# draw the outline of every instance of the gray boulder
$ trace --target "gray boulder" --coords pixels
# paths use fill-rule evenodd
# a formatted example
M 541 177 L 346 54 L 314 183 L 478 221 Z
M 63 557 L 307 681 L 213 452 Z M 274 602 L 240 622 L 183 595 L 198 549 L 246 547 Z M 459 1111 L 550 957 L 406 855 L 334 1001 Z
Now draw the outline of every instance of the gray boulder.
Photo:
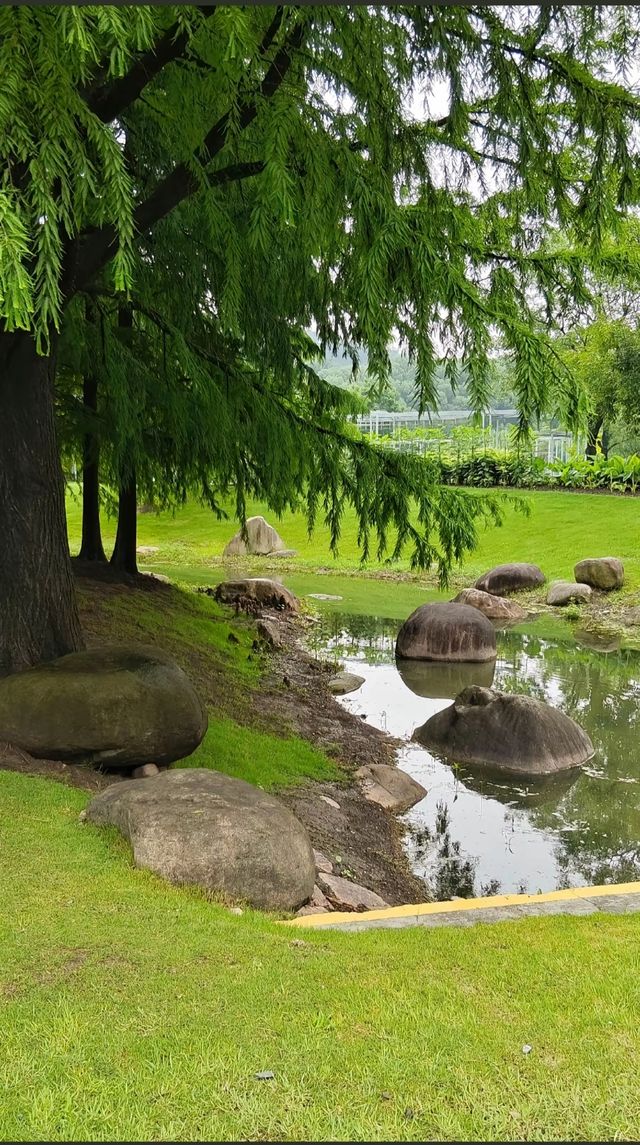
M 474 588 L 498 596 L 514 592 L 537 588 L 544 584 L 545 578 L 540 568 L 533 563 L 514 562 L 500 565 L 495 567 L 476 580 Z
M 421 660 L 478 662 L 494 660 L 496 656 L 496 642 L 495 629 L 489 620 L 476 609 L 464 604 L 439 602 L 422 605 L 414 611 L 401 627 L 396 642 L 396 658 Z
M 207 716 L 199 698 L 183 670 L 165 653 L 146 645 L 121 645 L 96 648 L 72 654 L 0 680 L 0 740 L 16 744 L 35 757 L 84 760 L 114 768 L 170 763 L 190 755 L 202 741 L 207 727 Z
M 284 551 L 286 547 L 283 541 L 275 529 L 261 516 L 254 516 L 246 520 L 246 541 L 241 528 L 226 546 L 223 552 L 223 557 L 254 555 L 269 555 Z
M 344 671 L 339 673 L 328 681 L 329 690 L 335 695 L 346 695 L 359 689 L 365 681 L 365 678 L 355 674 Z
M 244 578 L 219 584 L 213 593 L 216 600 L 222 603 L 233 604 L 250 600 L 261 606 L 280 610 L 296 612 L 299 607 L 296 597 L 281 582 L 267 578 Z
M 574 602 L 581 602 L 590 598 L 592 594 L 591 586 L 584 584 L 559 580 L 552 583 L 549 588 L 547 596 L 547 604 L 554 606 L 562 606 Z
M 602 591 L 610 591 L 622 587 L 624 580 L 624 566 L 620 559 L 612 557 L 590 558 L 578 562 L 574 569 L 575 581 L 585 584 Z
M 362 782 L 363 793 L 368 801 L 373 802 L 394 813 L 400 814 L 408 810 L 425 797 L 427 792 L 423 786 L 401 769 L 385 764 L 374 764 L 361 767 L 354 773 Z
M 561 711 L 528 696 L 501 693 L 493 690 L 472 686 L 461 693 L 451 706 L 433 716 L 414 732 L 413 738 L 430 750 L 455 762 L 482 765 L 514 775 L 543 775 L 584 764 L 594 753 L 594 748 L 588 736 L 579 725 Z
M 135 866 L 150 870 L 173 883 L 197 885 L 216 895 L 267 910 L 295 910 L 310 899 L 315 885 L 315 865 L 312 847 L 305 828 L 278 799 L 245 782 L 208 769 L 172 769 L 153 779 L 115 784 L 96 796 L 87 807 L 87 819 L 95 824 L 116 826 L 132 845 Z
M 468 605 L 479 610 L 490 620 L 507 623 L 519 621 L 525 619 L 528 615 L 527 611 L 516 602 L 476 588 L 463 589 L 454 599 L 454 602 Z

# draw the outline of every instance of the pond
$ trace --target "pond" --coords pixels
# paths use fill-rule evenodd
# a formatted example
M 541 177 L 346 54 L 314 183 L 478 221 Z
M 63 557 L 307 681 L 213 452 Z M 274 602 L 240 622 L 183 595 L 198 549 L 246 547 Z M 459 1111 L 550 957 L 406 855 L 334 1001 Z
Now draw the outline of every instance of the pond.
M 568 624 L 544 617 L 497 633 L 498 657 L 494 665 L 441 665 L 412 662 L 401 671 L 395 666 L 394 647 L 400 620 L 337 611 L 323 610 L 310 640 L 315 654 L 344 663 L 347 669 L 365 677 L 363 688 L 340 700 L 347 708 L 404 741 L 397 762 L 427 789 L 427 796 L 404 816 L 407 848 L 415 871 L 425 879 L 438 899 L 500 893 L 531 893 L 584 885 L 640 880 L 640 653 L 583 634 L 577 639 Z M 565 711 L 589 733 L 596 753 L 586 766 L 531 785 L 518 778 L 487 779 L 463 767 L 450 764 L 411 742 L 412 732 L 471 682 L 537 697 Z

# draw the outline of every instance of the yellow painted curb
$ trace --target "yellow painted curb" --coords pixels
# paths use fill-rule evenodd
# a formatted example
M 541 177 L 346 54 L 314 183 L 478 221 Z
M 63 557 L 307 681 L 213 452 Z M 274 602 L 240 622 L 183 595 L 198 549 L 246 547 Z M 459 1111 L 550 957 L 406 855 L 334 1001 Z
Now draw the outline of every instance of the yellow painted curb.
M 289 920 L 284 920 L 283 925 L 314 928 L 350 922 L 361 922 L 400 918 L 417 918 L 421 916 L 465 912 L 486 908 L 505 907 L 550 902 L 566 902 L 608 895 L 629 894 L 640 894 L 640 882 L 572 888 L 537 894 L 517 894 L 483 897 L 471 899 L 405 905 L 363 912 L 334 912 L 302 916 Z

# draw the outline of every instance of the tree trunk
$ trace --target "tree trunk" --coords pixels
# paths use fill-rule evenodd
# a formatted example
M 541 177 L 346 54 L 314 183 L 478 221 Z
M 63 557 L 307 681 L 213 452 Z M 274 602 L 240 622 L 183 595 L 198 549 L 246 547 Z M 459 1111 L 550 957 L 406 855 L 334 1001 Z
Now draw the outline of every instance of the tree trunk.
M 106 563 L 107 558 L 103 546 L 101 534 L 99 504 L 99 439 L 97 434 L 89 432 L 85 435 L 83 445 L 82 538 L 79 559 L 85 561 Z M 94 376 L 88 375 L 83 379 L 83 404 L 91 415 L 97 412 L 98 381 Z
M 598 436 L 603 425 L 603 418 L 597 415 L 593 415 L 588 419 L 587 434 L 587 443 L 585 453 L 586 459 L 591 460 L 596 456 L 597 450 L 597 442 Z
M 137 543 L 137 498 L 135 470 L 121 485 L 119 492 L 119 504 L 117 533 L 114 547 L 110 562 L 111 566 L 122 572 L 132 575 L 138 575 L 136 547 Z
M 0 344 L 0 676 L 19 671 L 83 647 L 68 545 L 63 481 L 55 430 L 53 394 L 54 356 L 38 356 L 31 336 L 20 333 L 1 333 Z

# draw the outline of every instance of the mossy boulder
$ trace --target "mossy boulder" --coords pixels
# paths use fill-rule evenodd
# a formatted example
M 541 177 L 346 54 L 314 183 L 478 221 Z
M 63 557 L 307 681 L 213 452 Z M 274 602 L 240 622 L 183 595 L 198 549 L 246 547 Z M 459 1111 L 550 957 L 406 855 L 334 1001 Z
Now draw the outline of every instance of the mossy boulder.
M 190 755 L 202 741 L 207 727 L 207 714 L 187 675 L 166 653 L 144 644 L 100 647 L 66 656 L 21 673 L 0 680 L 0 740 L 10 742 L 39 758 L 83 760 L 120 769 L 151 763 L 167 764 Z

